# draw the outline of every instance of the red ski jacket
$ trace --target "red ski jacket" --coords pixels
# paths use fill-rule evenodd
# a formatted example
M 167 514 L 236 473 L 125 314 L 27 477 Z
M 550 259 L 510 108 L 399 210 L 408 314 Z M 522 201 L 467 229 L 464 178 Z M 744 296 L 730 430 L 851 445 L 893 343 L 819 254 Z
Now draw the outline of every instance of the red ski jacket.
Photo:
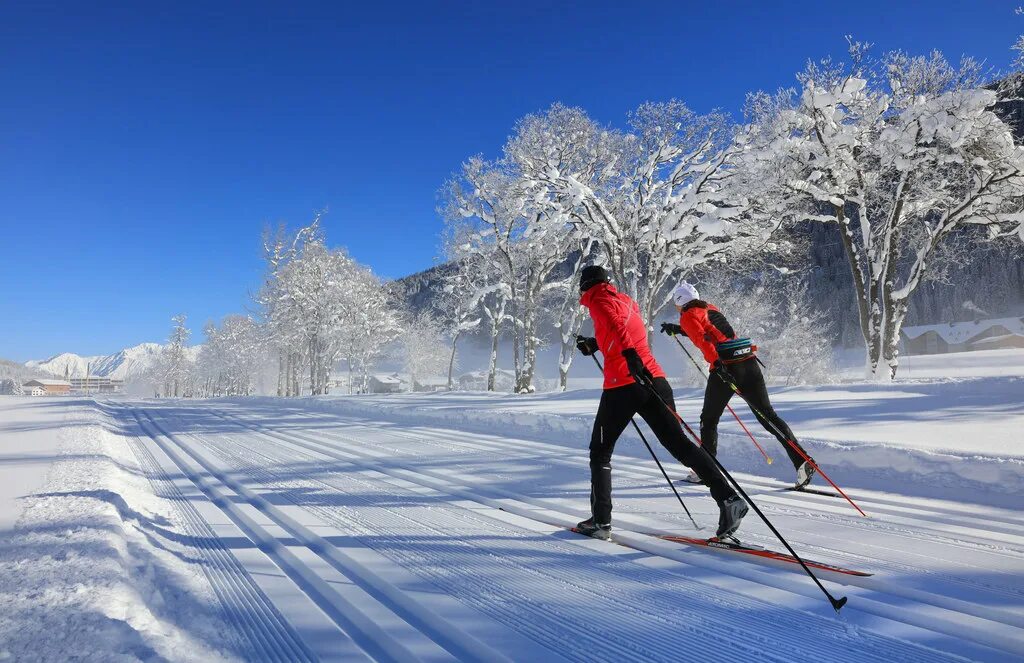
M 636 302 L 626 295 L 618 292 L 611 284 L 603 283 L 590 288 L 581 296 L 580 303 L 589 309 L 593 323 L 598 346 L 605 358 L 604 371 L 604 389 L 620 387 L 636 382 L 629 373 L 622 349 L 634 348 L 654 378 L 664 377 L 665 374 L 654 358 L 647 341 L 647 330 Z
M 719 357 L 715 345 L 736 337 L 732 328 L 716 306 L 702 302 L 698 302 L 684 307 L 680 315 L 680 326 L 690 339 L 701 351 L 709 364 L 713 364 Z M 715 326 L 717 321 L 720 326 Z

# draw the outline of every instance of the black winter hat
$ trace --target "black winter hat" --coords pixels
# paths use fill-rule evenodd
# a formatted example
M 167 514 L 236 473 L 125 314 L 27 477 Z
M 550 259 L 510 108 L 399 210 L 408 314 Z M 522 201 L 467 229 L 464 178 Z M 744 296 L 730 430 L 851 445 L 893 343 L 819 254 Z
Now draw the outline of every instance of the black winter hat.
M 586 266 L 581 272 L 580 277 L 580 293 L 582 294 L 592 287 L 600 283 L 607 283 L 611 280 L 607 270 L 600 266 L 594 265 Z

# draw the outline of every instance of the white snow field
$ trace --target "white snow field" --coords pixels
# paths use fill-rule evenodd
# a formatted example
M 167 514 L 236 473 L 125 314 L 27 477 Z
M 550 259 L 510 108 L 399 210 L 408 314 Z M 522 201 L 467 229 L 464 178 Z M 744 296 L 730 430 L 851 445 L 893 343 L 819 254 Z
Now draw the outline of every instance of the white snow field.
M 1024 410 L 1021 377 L 1002 377 L 776 390 L 777 404 L 814 456 L 871 517 L 861 517 L 841 498 L 783 491 L 791 476 L 779 447 L 734 403 L 759 440 L 779 461 L 768 467 L 732 421 L 723 418 L 720 458 L 804 557 L 873 574 L 866 578 L 819 571 L 827 590 L 850 601 L 838 616 L 811 580 L 794 564 L 666 542 L 657 533 L 710 536 L 718 519 L 716 507 L 702 486 L 677 485 L 702 529 L 696 533 L 634 432 L 624 433 L 614 458 L 615 535 L 624 545 L 587 539 L 563 529 L 588 515 L 587 440 L 599 393 L 595 389 L 526 397 L 462 394 L 199 401 L 94 401 L 82 399 L 0 398 L 0 508 L 6 515 L 0 551 L 0 660 L 501 661 L 993 661 L 1024 660 Z M 752 511 L 738 534 L 744 541 L 782 551 L 782 546 Z M 681 413 L 696 423 L 699 392 L 681 391 Z M 673 479 L 685 470 L 655 445 Z

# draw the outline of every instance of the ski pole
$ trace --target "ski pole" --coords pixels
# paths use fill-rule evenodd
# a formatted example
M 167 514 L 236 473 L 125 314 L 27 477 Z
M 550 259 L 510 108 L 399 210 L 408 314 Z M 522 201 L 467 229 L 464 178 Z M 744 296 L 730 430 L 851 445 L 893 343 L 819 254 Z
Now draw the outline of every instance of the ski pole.
M 692 515 L 689 511 L 677 490 L 656 455 L 654 451 L 634 419 L 631 416 L 630 420 L 634 428 L 638 434 L 672 490 L 684 510 L 697 530 L 702 529 L 696 522 Z M 591 356 L 603 374 L 603 366 L 596 356 L 592 355 Z
M 835 598 L 824 586 L 803 560 L 744 490 L 714 455 L 708 454 L 720 471 L 736 489 L 740 495 L 754 510 L 761 519 L 769 528 L 797 561 L 828 599 L 834 610 L 838 613 L 847 601 L 847 597 Z M 688 429 L 692 431 L 680 415 L 674 410 L 669 405 L 658 393 L 651 381 L 643 380 L 642 384 L 655 396 L 676 419 Z
M 723 367 L 717 373 L 722 380 L 739 396 L 745 401 L 753 412 L 762 422 L 766 422 L 773 430 L 778 437 L 785 440 L 787 444 L 798 453 L 801 458 L 806 462 L 834 488 L 864 517 L 868 517 L 866 513 L 818 466 L 816 462 L 807 455 L 800 447 L 791 440 L 770 420 L 753 405 L 744 395 L 735 384 L 731 375 Z
M 772 464 L 773 460 L 760 445 L 733 409 L 727 404 L 726 406 L 737 422 L 762 454 L 768 464 Z M 673 338 L 688 357 L 700 374 L 703 376 L 703 371 L 698 363 L 677 336 L 673 334 Z M 705 376 L 706 380 L 710 380 L 710 376 Z

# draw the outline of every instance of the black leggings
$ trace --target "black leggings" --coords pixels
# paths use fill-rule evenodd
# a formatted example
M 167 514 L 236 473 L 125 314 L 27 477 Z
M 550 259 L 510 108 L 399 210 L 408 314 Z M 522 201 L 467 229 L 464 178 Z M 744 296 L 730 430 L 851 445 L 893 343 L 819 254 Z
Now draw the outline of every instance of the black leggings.
M 775 411 L 770 402 L 763 375 L 756 359 L 750 359 L 734 364 L 728 364 L 725 369 L 731 376 L 739 390 L 755 411 L 755 417 L 768 432 L 775 436 L 786 451 L 795 468 L 800 466 L 804 461 L 803 457 L 786 441 L 789 440 L 803 451 L 788 425 Z M 710 454 L 717 455 L 718 423 L 733 393 L 729 385 L 713 371 L 706 388 L 701 419 L 701 435 L 702 447 Z
M 590 464 L 592 480 L 591 502 L 593 515 L 598 523 L 610 523 L 612 507 L 611 494 L 611 459 L 616 442 L 634 414 L 639 414 L 650 427 L 661 444 L 680 462 L 693 469 L 709 488 L 714 499 L 720 502 L 736 494 L 707 453 L 686 438 L 679 422 L 666 405 L 675 410 L 673 392 L 665 378 L 655 378 L 654 384 L 658 397 L 645 387 L 635 383 L 603 391 L 596 417 L 590 445 Z

